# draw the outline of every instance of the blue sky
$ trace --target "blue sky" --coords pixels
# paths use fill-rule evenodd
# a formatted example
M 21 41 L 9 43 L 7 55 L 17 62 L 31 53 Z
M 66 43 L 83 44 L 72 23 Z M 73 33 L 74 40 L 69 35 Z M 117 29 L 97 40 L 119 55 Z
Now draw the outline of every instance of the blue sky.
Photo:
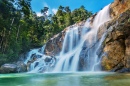
M 68 6 L 69 6 L 71 10 L 73 10 L 80 7 L 82 5 L 86 6 L 85 7 L 88 11 L 92 11 L 93 13 L 97 12 L 105 6 L 113 2 L 115 0 L 32 0 L 32 7 L 33 11 L 35 11 L 40 17 L 40 10 L 44 7 L 46 6 L 49 7 L 49 11 L 48 14 L 51 13 L 55 13 L 60 5 L 65 6 L 63 7 Z

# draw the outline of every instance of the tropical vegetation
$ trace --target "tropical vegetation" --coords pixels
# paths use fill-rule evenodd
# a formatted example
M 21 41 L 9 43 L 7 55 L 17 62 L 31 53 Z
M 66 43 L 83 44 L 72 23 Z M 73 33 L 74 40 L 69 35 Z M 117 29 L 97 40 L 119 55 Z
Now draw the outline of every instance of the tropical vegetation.
M 92 14 L 92 12 L 87 11 L 84 6 L 82 6 L 79 8 L 72 11 L 71 10 L 68 5 L 65 7 L 61 6 L 60 5 L 56 14 L 49 14 L 48 16 L 47 11 L 50 9 L 47 7 L 43 7 L 43 9 L 41 9 L 42 16 L 37 16 L 36 12 L 33 11 L 31 7 L 31 0 L 0 0 L 0 65 L 6 62 L 11 62 L 16 60 L 19 59 L 19 56 L 24 53 L 28 51 L 30 50 L 28 49 L 39 47 L 46 43 L 48 39 L 49 39 L 54 35 L 58 33 L 64 29 L 66 27 L 75 23 L 85 20 L 91 16 Z

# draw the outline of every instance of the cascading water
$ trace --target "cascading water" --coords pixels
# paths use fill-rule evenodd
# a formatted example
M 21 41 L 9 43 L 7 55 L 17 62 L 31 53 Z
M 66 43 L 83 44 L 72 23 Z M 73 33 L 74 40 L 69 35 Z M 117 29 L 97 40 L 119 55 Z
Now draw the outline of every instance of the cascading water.
M 28 68 L 26 69 L 31 73 L 39 72 L 46 71 L 44 70 L 50 71 L 51 67 L 53 67 L 55 64 L 55 58 L 50 57 L 52 56 L 47 56 L 43 54 L 45 48 L 45 44 L 42 48 L 37 49 L 33 49 L 28 53 L 27 58 L 24 63 L 27 64 Z
M 97 52 L 100 48 L 105 36 L 105 32 L 100 41 L 97 37 L 98 30 L 101 25 L 110 20 L 109 11 L 109 5 L 108 5 L 96 15 L 92 23 L 89 18 L 85 23 L 82 28 L 79 28 L 79 26 L 70 26 L 67 30 L 64 39 L 61 52 L 60 52 L 59 56 L 51 57 L 52 56 L 47 56 L 42 53 L 39 53 L 38 49 L 37 49 L 30 51 L 30 52 L 27 59 L 26 59 L 25 63 L 26 65 L 31 58 L 32 60 L 32 53 L 35 54 L 42 56 L 38 58 L 31 63 L 29 71 L 30 70 L 32 72 L 37 72 L 44 71 L 46 67 L 47 72 L 48 71 L 55 72 L 70 71 L 74 71 L 72 72 L 78 71 L 78 67 L 80 55 L 85 45 L 85 50 L 87 50 L 85 58 L 87 58 L 87 66 L 86 70 L 89 71 L 94 71 L 96 66 L 100 63 L 99 56 L 98 57 Z M 40 50 L 42 50 L 42 52 L 44 52 L 44 48 Z M 51 69 L 50 71 L 50 67 L 52 67 Z M 96 69 L 98 69 L 97 67 Z

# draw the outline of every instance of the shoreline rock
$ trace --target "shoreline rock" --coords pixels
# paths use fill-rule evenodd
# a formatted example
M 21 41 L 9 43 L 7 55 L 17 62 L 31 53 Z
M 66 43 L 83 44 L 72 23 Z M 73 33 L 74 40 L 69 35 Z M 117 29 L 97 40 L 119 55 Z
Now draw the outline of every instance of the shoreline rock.
M 3 64 L 0 68 L 0 72 L 1 74 L 12 73 L 18 73 L 27 72 L 27 66 L 23 63 L 25 62 L 19 61 L 16 63 L 9 63 Z

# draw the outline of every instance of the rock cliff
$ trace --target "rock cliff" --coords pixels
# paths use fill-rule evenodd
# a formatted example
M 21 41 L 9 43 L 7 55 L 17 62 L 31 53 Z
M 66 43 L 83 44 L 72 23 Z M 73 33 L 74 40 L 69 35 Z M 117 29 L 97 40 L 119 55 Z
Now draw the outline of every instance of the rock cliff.
M 112 71 L 125 72 L 129 72 L 130 70 L 130 0 L 115 0 L 110 6 L 110 15 L 112 19 L 111 21 L 107 22 L 101 26 L 98 33 L 98 37 L 99 39 L 101 38 L 103 33 L 106 31 L 107 33 L 106 37 L 103 43 L 102 42 L 102 46 L 97 54 L 99 55 L 99 58 L 101 54 L 102 55 L 101 66 L 102 70 L 107 71 Z M 65 31 L 68 29 L 66 27 L 66 29 L 48 41 L 46 45 L 45 52 L 48 55 L 57 55 L 61 51 L 62 47 L 63 40 L 65 35 Z M 79 70 L 83 70 L 85 69 L 87 65 L 86 66 L 87 58 L 86 60 L 85 55 L 88 52 L 83 49 L 80 55 Z M 81 26 L 86 22 L 81 22 L 83 23 L 76 24 L 72 26 L 79 26 L 79 29 L 83 27 Z M 91 19 L 94 19 L 94 15 L 93 18 Z
M 111 9 L 110 13 L 111 11 L 111 17 L 114 19 L 108 23 L 107 23 L 106 27 L 107 25 L 107 29 L 108 31 L 107 36 L 104 42 L 103 43 L 104 48 L 103 49 L 103 53 L 104 53 L 103 55 L 101 65 L 102 63 L 102 69 L 106 71 L 126 72 L 130 72 L 130 0 L 115 0 L 115 2 L 111 4 L 110 9 Z
M 120 15 L 119 17 L 112 20 L 108 25 L 109 25 L 107 29 L 111 31 L 108 31 L 107 36 L 105 40 L 103 46 L 104 44 L 103 52 L 105 53 L 102 59 L 102 64 L 103 70 L 109 70 L 122 72 L 129 71 L 130 65 L 130 9 L 128 9 L 128 10 L 121 14 Z

